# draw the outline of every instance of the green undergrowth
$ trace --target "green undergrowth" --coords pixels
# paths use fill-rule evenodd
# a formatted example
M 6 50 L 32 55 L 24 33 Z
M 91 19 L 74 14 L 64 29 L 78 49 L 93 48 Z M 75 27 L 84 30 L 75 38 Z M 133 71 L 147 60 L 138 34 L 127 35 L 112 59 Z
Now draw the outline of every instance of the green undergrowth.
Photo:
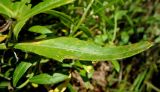
M 160 57 L 159 55 L 160 51 L 159 47 L 160 39 L 160 4 L 159 0 L 152 1 L 150 0 L 76 0 L 21 0 L 0 0 L 0 91 L 3 92 L 9 91 L 14 92 L 26 92 L 30 91 L 41 92 L 160 92 L 160 75 L 159 71 Z

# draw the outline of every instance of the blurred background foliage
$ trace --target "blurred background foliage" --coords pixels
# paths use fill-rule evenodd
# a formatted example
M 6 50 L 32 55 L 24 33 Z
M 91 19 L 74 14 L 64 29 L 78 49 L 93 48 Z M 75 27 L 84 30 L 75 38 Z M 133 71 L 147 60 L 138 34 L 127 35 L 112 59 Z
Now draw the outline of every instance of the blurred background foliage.
M 37 61 L 41 62 L 39 67 L 33 70 L 38 72 L 45 72 L 50 73 L 55 72 L 71 73 L 71 78 L 68 85 L 67 84 L 66 92 L 76 92 L 74 91 L 83 92 L 160 92 L 160 47 L 160 0 L 75 0 L 75 2 L 71 4 L 54 9 L 61 12 L 61 14 L 57 15 L 52 12 L 46 12 L 35 16 L 31 18 L 23 28 L 23 32 L 20 32 L 19 41 L 26 41 L 36 39 L 42 39 L 46 37 L 50 37 L 71 36 L 79 38 L 84 40 L 93 41 L 98 45 L 103 46 L 124 45 L 146 40 L 154 43 L 154 46 L 148 50 L 142 53 L 132 57 L 126 59 L 115 61 L 103 61 L 95 63 L 89 62 L 83 62 L 76 60 L 66 60 L 62 63 L 47 59 L 43 59 L 39 60 L 39 56 L 34 54 L 27 57 L 35 57 L 35 60 L 32 59 L 31 61 Z M 8 55 L 6 54 L 6 58 L 5 62 L 8 62 L 2 66 L 0 70 L 6 77 L 0 74 L 0 81 L 8 80 L 8 78 L 13 72 L 15 65 L 12 64 L 14 60 L 13 55 Z M 28 84 L 27 86 L 17 91 L 26 91 L 33 90 L 37 92 L 43 92 L 47 91 L 54 92 L 52 89 L 56 88 L 61 84 L 53 85 L 44 85 Z M 41 25 L 52 30 L 53 34 L 44 34 L 34 33 L 31 27 L 35 25 Z M 26 54 L 20 51 L 16 51 L 22 61 L 24 59 Z M 3 88 L 9 82 L 0 82 L 0 88 Z M 39 3 L 40 1 L 31 0 L 31 3 L 33 6 Z M 0 89 L 2 91 L 6 91 L 6 89 Z M 11 53 L 9 51 L 5 53 Z M 66 83 L 60 83 L 64 85 Z

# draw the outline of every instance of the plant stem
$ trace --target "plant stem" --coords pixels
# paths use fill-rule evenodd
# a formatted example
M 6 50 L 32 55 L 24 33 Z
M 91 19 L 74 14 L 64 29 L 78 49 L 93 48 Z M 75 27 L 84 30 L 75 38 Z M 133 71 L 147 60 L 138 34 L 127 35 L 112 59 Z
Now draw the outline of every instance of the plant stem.
M 32 73 L 28 76 L 30 77 L 23 83 L 19 86 L 17 88 L 21 89 L 22 88 L 28 84 L 29 82 L 29 80 L 32 76 L 33 78 L 34 73 Z
M 7 80 L 11 80 L 11 79 L 7 77 L 0 73 L 0 77 L 1 77 Z
M 114 24 L 115 22 L 114 27 L 114 31 L 112 41 L 112 44 L 116 38 L 117 28 L 117 17 L 115 15 L 114 20 Z
M 19 89 L 23 88 L 25 86 L 29 83 L 29 79 L 27 79 L 24 83 L 17 87 Z
M 91 0 L 89 4 L 85 10 L 85 11 L 82 16 L 78 23 L 73 29 L 70 35 L 70 36 L 74 35 L 74 34 L 78 29 L 79 27 L 83 22 L 84 21 L 87 14 L 94 1 L 95 0 Z
M 145 81 L 144 83 L 154 90 L 158 92 L 160 92 L 160 89 L 155 86 L 149 82 Z

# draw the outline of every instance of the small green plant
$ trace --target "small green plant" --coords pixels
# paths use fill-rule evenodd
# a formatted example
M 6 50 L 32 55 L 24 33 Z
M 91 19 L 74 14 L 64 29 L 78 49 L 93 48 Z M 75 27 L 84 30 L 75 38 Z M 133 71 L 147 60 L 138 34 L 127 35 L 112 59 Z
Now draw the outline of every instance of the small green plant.
M 44 0 L 35 5 L 32 5 L 31 0 L 22 0 L 18 1 L 4 0 L 0 0 L 0 14 L 5 18 L 6 22 L 0 30 L 1 34 L 1 42 L 0 46 L 1 52 L 1 60 L 0 67 L 3 72 L 0 72 L 0 76 L 3 81 L 0 81 L 0 85 L 7 86 L 16 89 L 14 90 L 20 89 L 28 85 L 34 86 L 38 84 L 51 84 L 49 85 L 60 84 L 54 89 L 63 91 L 67 88 L 72 89 L 69 82 L 71 78 L 71 69 L 76 69 L 73 67 L 79 67 L 85 69 L 81 73 L 83 76 L 83 72 L 87 72 L 92 75 L 88 76 L 89 79 L 92 76 L 93 70 L 92 64 L 86 65 L 81 62 L 91 63 L 103 61 L 111 61 L 117 70 L 118 71 L 120 70 L 117 60 L 129 57 L 135 55 L 144 51 L 151 47 L 152 43 L 145 41 L 127 45 L 123 46 L 119 46 L 113 45 L 116 38 L 116 34 L 118 30 L 117 25 L 117 21 L 126 15 L 126 11 L 116 11 L 114 16 L 112 16 L 114 20 L 114 26 L 113 33 L 108 35 L 111 35 L 107 44 L 104 44 L 103 42 L 107 36 L 106 29 L 102 29 L 103 35 L 99 35 L 94 38 L 95 35 L 92 34 L 87 26 L 84 21 L 87 14 L 92 13 L 88 11 L 92 8 L 97 8 L 96 4 L 102 8 L 98 11 L 93 11 L 97 14 L 103 18 L 100 20 L 107 20 L 103 12 L 100 12 L 103 7 L 101 3 L 95 0 L 91 0 L 81 16 L 83 17 L 77 15 L 75 19 L 68 15 L 63 12 L 59 12 L 57 7 L 61 7 L 65 8 L 68 7 L 72 9 L 74 0 Z M 47 17 L 55 17 L 59 19 L 61 24 L 56 23 L 48 25 L 38 25 L 34 24 L 34 20 L 44 20 L 42 19 L 34 17 L 40 15 L 40 14 L 44 15 L 44 19 Z M 47 69 L 48 71 L 42 71 L 40 67 L 50 62 L 55 62 L 58 66 L 60 70 Z M 100 27 L 105 28 L 105 21 L 101 21 Z M 78 37 L 81 32 L 85 33 L 82 37 Z M 49 91 L 50 87 L 45 86 Z M 24 34 L 28 35 L 25 38 Z M 47 68 L 53 68 L 51 67 L 44 67 Z M 81 0 L 80 1 L 77 3 L 81 3 Z M 56 8 L 57 10 L 52 10 Z M 57 28 L 56 30 L 53 28 Z M 8 33 L 4 33 L 8 31 Z M 23 31 L 27 31 L 26 33 Z M 107 22 L 110 23 L 110 21 Z

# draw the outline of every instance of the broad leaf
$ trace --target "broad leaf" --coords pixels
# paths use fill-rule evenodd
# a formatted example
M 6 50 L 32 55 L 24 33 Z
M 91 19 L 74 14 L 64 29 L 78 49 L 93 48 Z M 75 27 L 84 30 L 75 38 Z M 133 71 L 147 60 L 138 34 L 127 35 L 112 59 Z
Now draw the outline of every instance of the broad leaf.
M 27 70 L 32 64 L 27 62 L 21 62 L 16 68 L 13 75 L 13 86 L 16 87 L 17 83 L 19 80 L 24 74 Z
M 41 26 L 35 25 L 37 26 L 33 26 L 30 28 L 29 29 L 30 32 L 40 33 L 43 34 L 47 34 L 52 33 L 52 31 L 46 27 L 45 26 Z
M 123 46 L 104 47 L 101 47 L 91 42 L 88 42 L 80 40 L 76 38 L 66 37 L 58 37 L 60 38 L 45 40 L 37 42 L 19 43 L 18 42 L 15 46 L 15 48 L 23 50 L 28 52 L 32 52 L 46 57 L 55 59 L 59 61 L 61 61 L 64 59 L 71 59 L 88 60 L 96 61 L 103 60 L 113 60 L 120 59 L 132 56 L 141 52 L 147 49 L 153 45 L 149 42 L 141 42 L 134 44 Z
M 63 81 L 67 79 L 68 77 L 68 76 L 63 74 L 57 73 L 56 73 L 52 76 L 51 76 L 47 74 L 42 74 L 34 76 L 31 78 L 30 77 L 30 82 L 32 82 L 38 84 L 55 84 Z
M 23 16 L 15 26 L 14 30 L 14 34 L 16 37 L 17 38 L 19 33 L 21 29 L 29 18 L 37 14 L 47 11 L 51 9 L 56 8 L 63 5 L 73 2 L 75 0 L 46 0 L 38 4 L 31 9 L 23 15 Z

